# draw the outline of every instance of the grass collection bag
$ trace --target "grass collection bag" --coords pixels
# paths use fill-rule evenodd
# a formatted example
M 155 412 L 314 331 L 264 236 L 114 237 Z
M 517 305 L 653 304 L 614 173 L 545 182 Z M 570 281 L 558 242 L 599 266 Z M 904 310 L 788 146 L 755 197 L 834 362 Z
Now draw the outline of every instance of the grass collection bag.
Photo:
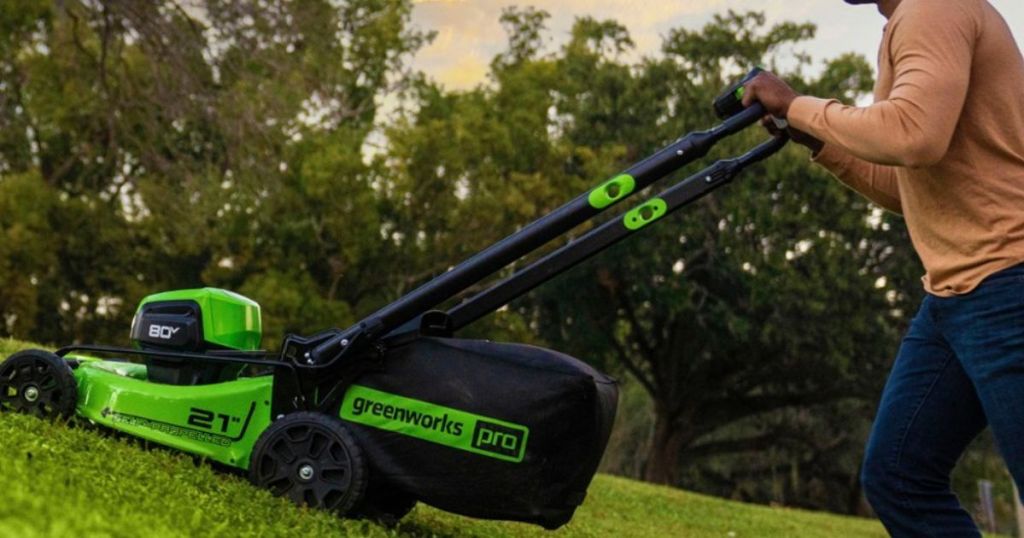
M 616 411 L 618 389 L 614 380 L 576 359 L 555 351 L 527 345 L 483 341 L 422 337 L 387 351 L 380 368 L 363 375 L 347 392 L 339 413 L 350 425 L 370 464 L 372 480 L 441 509 L 472 517 L 524 521 L 555 529 L 569 521 L 582 501 L 606 447 Z

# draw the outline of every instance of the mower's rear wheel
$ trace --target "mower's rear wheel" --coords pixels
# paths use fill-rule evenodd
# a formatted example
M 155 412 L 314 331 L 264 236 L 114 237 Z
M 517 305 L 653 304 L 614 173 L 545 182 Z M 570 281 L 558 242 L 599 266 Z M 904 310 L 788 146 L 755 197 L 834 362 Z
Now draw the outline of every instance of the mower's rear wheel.
M 301 412 L 285 416 L 272 424 L 256 442 L 250 464 L 249 478 L 255 485 L 269 489 L 275 495 L 288 497 L 293 503 L 345 515 L 361 500 L 366 489 L 368 472 L 364 457 L 353 436 L 339 420 L 319 413 Z
M 39 350 L 28 350 L 14 354 L 0 365 L 0 411 L 14 411 L 49 419 L 58 418 L 69 418 L 74 413 L 77 401 L 77 384 L 71 368 L 65 360 L 52 353 Z

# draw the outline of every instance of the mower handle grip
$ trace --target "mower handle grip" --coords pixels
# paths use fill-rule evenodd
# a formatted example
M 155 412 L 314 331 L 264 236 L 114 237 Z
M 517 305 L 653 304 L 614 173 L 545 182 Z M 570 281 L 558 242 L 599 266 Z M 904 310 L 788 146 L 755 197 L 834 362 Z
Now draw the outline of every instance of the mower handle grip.
M 720 119 L 726 119 L 734 116 L 745 110 L 742 101 L 745 92 L 745 85 L 764 71 L 761 67 L 755 67 L 742 79 L 730 86 L 714 100 L 713 107 L 716 114 Z
M 765 109 L 761 103 L 755 102 L 749 107 L 739 109 L 741 110 L 729 117 L 712 130 L 707 132 L 715 135 L 719 138 L 735 134 L 760 121 L 767 113 Z

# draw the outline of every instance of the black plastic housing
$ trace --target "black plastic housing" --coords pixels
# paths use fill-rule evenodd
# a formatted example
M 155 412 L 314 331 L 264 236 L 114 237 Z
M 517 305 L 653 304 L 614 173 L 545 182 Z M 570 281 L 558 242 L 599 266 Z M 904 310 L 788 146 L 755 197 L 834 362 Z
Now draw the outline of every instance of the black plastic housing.
M 200 305 L 193 301 L 165 301 L 144 304 L 137 313 L 132 325 L 131 338 L 133 344 L 141 349 L 152 350 L 165 350 L 185 352 L 202 352 L 222 347 L 204 341 L 202 315 Z M 156 357 L 146 357 L 148 381 L 176 385 L 200 385 L 235 379 L 244 366 L 236 364 L 212 362 L 198 362 L 186 358 Z
M 202 351 L 205 347 L 202 326 L 202 314 L 199 304 L 193 301 L 169 301 L 144 304 L 137 313 L 133 322 L 131 336 L 132 343 L 143 348 L 170 349 L 182 351 Z

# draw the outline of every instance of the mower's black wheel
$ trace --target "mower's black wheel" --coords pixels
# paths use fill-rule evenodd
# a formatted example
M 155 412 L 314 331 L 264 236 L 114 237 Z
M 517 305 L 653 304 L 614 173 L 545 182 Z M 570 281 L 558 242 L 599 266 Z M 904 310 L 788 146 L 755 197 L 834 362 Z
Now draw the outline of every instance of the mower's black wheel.
M 320 413 L 301 412 L 288 415 L 274 422 L 257 440 L 251 458 L 249 476 L 255 485 L 269 489 L 275 495 L 287 497 L 296 504 L 332 511 L 341 515 L 347 514 L 362 499 L 366 489 L 368 472 L 365 459 L 353 436 L 338 419 Z
M 353 517 L 366 519 L 378 522 L 388 526 L 394 526 L 414 508 L 417 502 L 415 498 L 407 494 L 393 489 L 386 484 L 374 482 L 369 487 L 362 502 L 355 506 L 350 513 Z
M 65 360 L 52 353 L 40 350 L 28 350 L 14 354 L 0 365 L 0 411 L 13 411 L 50 419 L 71 417 L 74 413 L 77 401 L 77 384 L 71 368 Z

